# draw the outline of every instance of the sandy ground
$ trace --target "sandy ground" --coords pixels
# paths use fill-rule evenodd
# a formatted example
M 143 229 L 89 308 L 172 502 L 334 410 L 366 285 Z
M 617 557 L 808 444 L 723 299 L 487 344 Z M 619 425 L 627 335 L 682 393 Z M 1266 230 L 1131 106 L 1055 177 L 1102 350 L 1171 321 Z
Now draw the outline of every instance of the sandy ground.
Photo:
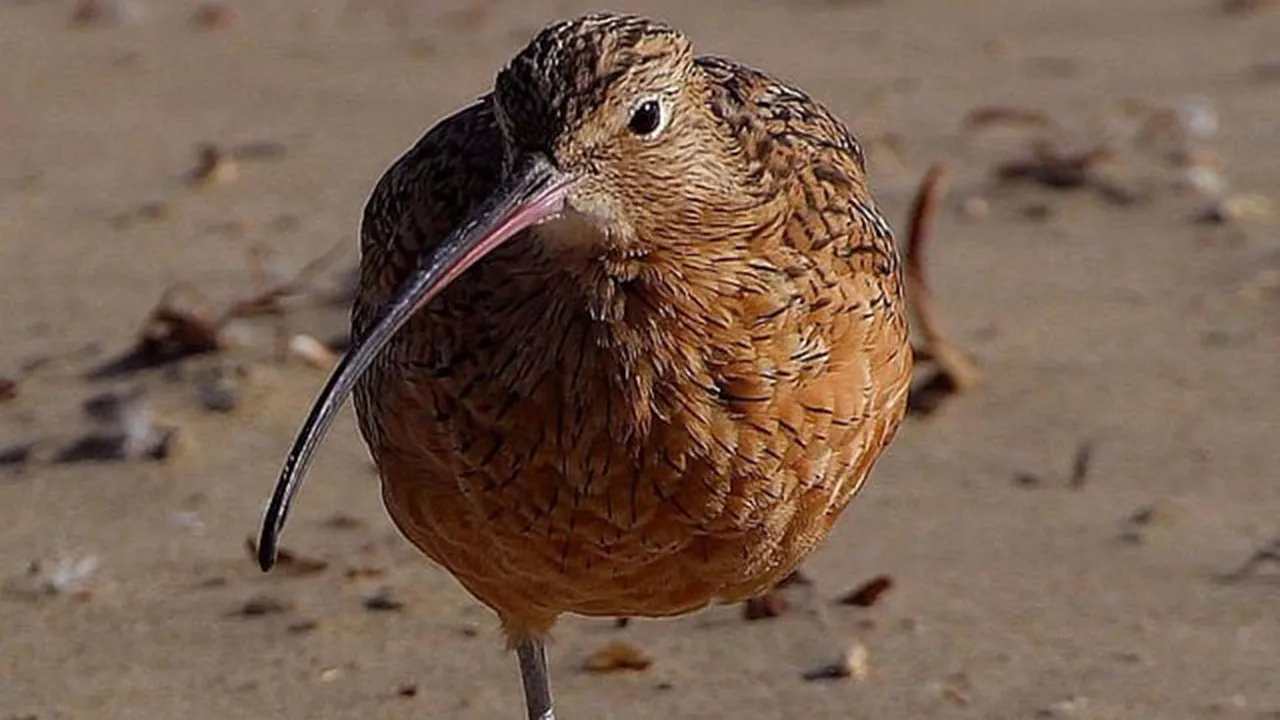
M 1266 572 L 1232 583 L 1222 579 L 1280 532 L 1280 313 L 1280 241 L 1266 207 L 1280 198 L 1275 139 L 1280 131 L 1280 6 L 1226 13 L 1212 0 L 720 2 L 618 2 L 683 27 L 703 50 L 732 55 L 798 82 L 848 120 L 870 148 L 876 193 L 900 224 L 922 173 L 941 158 L 953 173 L 928 262 L 942 320 L 983 366 L 986 384 L 909 424 L 808 571 L 818 585 L 781 618 L 746 623 L 739 607 L 718 607 L 676 621 L 612 623 L 566 619 L 551 657 L 562 718 L 1280 718 L 1280 584 Z M 344 308 L 307 295 L 282 318 L 240 322 L 238 349 L 108 381 L 85 376 L 127 349 L 166 287 L 190 282 L 215 310 L 253 292 L 252 248 L 269 248 L 269 265 L 287 273 L 343 241 L 345 254 L 319 277 L 317 294 L 337 288 L 352 263 L 359 210 L 378 173 L 429 124 L 476 95 L 537 26 L 590 7 L 571 0 L 479 4 L 350 2 L 233 3 L 235 21 L 213 31 L 192 28 L 187 0 L 143 0 L 140 17 L 112 26 L 70 28 L 71 2 L 0 0 L 0 375 L 17 381 L 17 396 L 0 404 L 0 718 L 520 718 L 518 681 L 490 615 L 394 535 L 348 411 L 323 450 L 285 542 L 315 568 L 262 576 L 244 550 L 288 444 L 324 373 L 274 352 L 279 331 L 331 338 L 344 330 Z M 1178 185 L 1190 175 L 1163 151 L 1131 148 L 1134 101 L 1156 107 L 1211 108 L 1218 123 L 1193 160 L 1216 154 L 1236 219 L 1213 225 L 1195 221 L 1215 201 Z M 93 427 L 81 403 L 119 385 L 143 387 L 156 424 L 180 429 L 169 459 L 59 461 L 59 454 Z M 993 167 L 1022 155 L 1035 136 L 1055 137 L 1065 152 L 1115 140 L 1119 156 L 1098 171 L 1113 192 L 993 183 Z M 201 142 L 241 149 L 234 179 L 195 189 L 185 179 Z M 629 642 L 654 660 L 648 671 L 598 675 L 581 669 L 587 657 L 615 639 Z M 966 113 L 991 104 L 1035 110 L 1063 127 L 1056 134 L 1030 123 L 964 131 Z M 866 652 L 865 678 L 809 683 L 801 675 L 859 643 Z M 209 373 L 228 368 L 240 396 L 231 413 L 205 411 Z M 834 599 L 879 573 L 895 585 L 870 609 L 838 605 Z M 1071 470 L 1082 446 L 1091 449 L 1082 477 Z M 368 610 L 378 593 L 399 610 Z

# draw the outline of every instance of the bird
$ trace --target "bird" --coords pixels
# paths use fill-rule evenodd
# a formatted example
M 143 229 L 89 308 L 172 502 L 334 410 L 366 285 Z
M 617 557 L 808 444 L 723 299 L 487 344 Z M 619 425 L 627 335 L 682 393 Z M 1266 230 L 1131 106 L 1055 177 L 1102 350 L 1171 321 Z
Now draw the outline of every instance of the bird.
M 361 218 L 358 290 L 351 311 L 352 343 L 322 388 L 287 457 L 263 520 L 258 560 L 264 572 L 273 565 L 286 517 L 317 447 L 346 398 L 353 395 L 359 431 L 378 469 L 384 506 L 400 534 L 495 613 L 519 666 L 529 720 L 555 718 L 545 645 L 559 617 L 670 617 L 759 595 L 790 573 L 820 544 L 894 438 L 904 417 L 913 364 L 899 250 L 869 187 L 865 152 L 847 125 L 800 88 L 732 59 L 695 53 L 691 39 L 664 21 L 631 14 L 596 12 L 548 24 L 497 73 L 491 89 L 431 127 L 376 181 Z

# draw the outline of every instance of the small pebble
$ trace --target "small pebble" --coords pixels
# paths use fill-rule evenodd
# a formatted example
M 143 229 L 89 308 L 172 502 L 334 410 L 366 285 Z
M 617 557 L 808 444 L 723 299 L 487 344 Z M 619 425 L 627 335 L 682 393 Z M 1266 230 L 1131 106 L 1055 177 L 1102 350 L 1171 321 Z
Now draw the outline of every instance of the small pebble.
M 986 198 L 979 196 L 971 196 L 964 199 L 960 206 L 960 211 L 963 216 L 972 219 L 979 220 L 989 217 L 991 210 L 990 203 Z
M 854 643 L 843 656 L 839 662 L 819 667 L 804 673 L 803 679 L 810 681 L 852 678 L 856 680 L 863 680 L 869 675 L 869 650 L 860 643 Z
M 1202 165 L 1192 165 L 1185 170 L 1182 176 L 1181 183 L 1186 188 L 1206 197 L 1218 197 L 1226 191 L 1226 181 L 1218 170 Z
M 1074 717 L 1087 708 L 1088 704 L 1087 698 L 1080 696 L 1069 698 L 1055 702 L 1037 712 L 1037 717 L 1042 718 L 1067 718 Z
M 1257 221 L 1269 219 L 1273 214 L 1271 201 L 1262 196 L 1251 194 L 1240 194 L 1219 199 L 1199 216 L 1198 220 L 1203 223 L 1222 224 L 1244 221 Z
M 201 404 L 209 412 L 228 413 L 236 409 L 241 399 L 241 394 L 237 386 L 231 379 L 224 375 L 220 374 L 202 381 L 197 387 L 197 391 Z
M 382 588 L 365 599 L 363 603 L 364 608 L 368 610 L 377 612 L 388 611 L 401 611 L 404 607 L 404 603 L 393 598 L 389 588 Z
M 49 594 L 64 594 L 75 590 L 84 584 L 97 570 L 100 564 L 99 557 L 91 553 L 77 558 L 62 558 L 44 573 L 43 588 Z
M 327 369 L 333 366 L 337 359 L 337 355 L 330 348 L 311 336 L 299 334 L 292 337 L 289 342 L 289 352 L 313 367 L 321 369 Z
M 418 687 L 416 683 L 409 682 L 403 683 L 397 688 L 396 694 L 401 697 L 408 698 L 412 698 L 418 696 Z
M 1181 126 L 1190 138 L 1206 140 L 1216 134 L 1219 128 L 1219 122 L 1217 113 L 1212 103 L 1208 98 L 1200 97 L 1189 97 L 1179 103 L 1177 107 L 1177 115 Z

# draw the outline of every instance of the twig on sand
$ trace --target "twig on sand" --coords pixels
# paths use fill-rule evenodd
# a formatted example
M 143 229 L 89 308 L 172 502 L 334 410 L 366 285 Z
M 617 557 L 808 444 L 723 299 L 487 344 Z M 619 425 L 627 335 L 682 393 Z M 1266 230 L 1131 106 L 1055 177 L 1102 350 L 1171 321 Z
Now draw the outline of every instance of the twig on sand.
M 976 365 L 944 332 L 934 311 L 933 300 L 925 268 L 925 249 L 932 233 L 937 214 L 937 209 L 949 172 L 946 165 L 940 162 L 934 164 L 925 175 L 912 206 L 905 263 L 907 301 L 913 324 L 922 337 L 923 345 L 915 349 L 917 360 L 934 364 L 939 372 L 914 391 L 911 405 L 913 411 L 925 414 L 934 410 L 945 396 L 970 391 L 981 382 L 982 376 Z

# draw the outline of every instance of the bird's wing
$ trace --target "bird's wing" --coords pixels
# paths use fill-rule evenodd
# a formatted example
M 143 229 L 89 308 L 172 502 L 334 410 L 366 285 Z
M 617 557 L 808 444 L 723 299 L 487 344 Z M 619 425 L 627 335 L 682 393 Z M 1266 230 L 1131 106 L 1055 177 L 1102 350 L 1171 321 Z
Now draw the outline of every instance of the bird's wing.
M 769 362 L 772 393 L 761 390 L 753 394 L 772 397 L 772 402 L 739 408 L 747 416 L 755 415 L 777 436 L 792 438 L 778 467 L 798 469 L 794 482 L 828 497 L 831 518 L 850 499 L 902 422 L 912 369 L 901 265 L 892 230 L 874 203 L 867 183 L 863 149 L 845 125 L 803 91 L 755 70 L 725 59 L 702 57 L 697 62 L 714 80 L 713 106 L 734 128 L 744 150 L 789 195 L 791 208 L 781 240 L 765 259 L 777 268 L 789 295 L 787 310 L 764 308 L 754 322 L 757 336 L 774 333 L 772 357 L 752 359 L 739 378 L 722 378 L 728 384 L 762 377 L 758 364 Z M 824 445 L 835 450 L 834 462 L 821 461 Z
M 503 145 L 488 95 L 435 124 L 381 176 L 366 203 L 361 224 L 360 241 L 361 256 L 359 286 L 351 311 L 352 336 L 359 339 L 375 324 L 384 305 L 418 265 L 498 185 L 502 171 Z M 400 339 L 417 338 L 416 342 L 394 342 L 379 356 L 353 389 L 360 430 L 377 454 L 393 446 L 388 433 L 405 431 L 402 426 L 409 416 L 390 411 L 386 404 L 394 399 L 383 390 L 400 382 L 399 366 L 430 340 L 403 330 Z
M 415 267 L 417 260 L 432 250 L 452 230 L 499 184 L 502 164 L 502 142 L 488 94 L 433 126 L 382 175 L 365 205 L 361 227 L 361 259 L 360 292 L 353 308 L 353 332 L 359 336 L 375 321 L 377 311 Z

